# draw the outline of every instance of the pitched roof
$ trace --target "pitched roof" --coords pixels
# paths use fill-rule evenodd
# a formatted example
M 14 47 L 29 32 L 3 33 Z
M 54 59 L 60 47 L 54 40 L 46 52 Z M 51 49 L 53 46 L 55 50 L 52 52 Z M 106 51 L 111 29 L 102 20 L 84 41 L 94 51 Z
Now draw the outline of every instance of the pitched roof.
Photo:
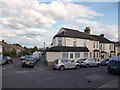
M 74 29 L 64 28 L 63 27 L 61 28 L 65 30 L 64 31 L 55 35 L 53 38 L 58 37 L 69 37 L 74 38 L 87 39 L 96 41 L 100 41 L 100 43 L 115 43 L 111 41 L 106 38 L 101 36 L 88 34 L 84 32 L 80 32 L 80 31 Z
M 52 52 L 89 52 L 89 49 L 86 47 L 72 47 L 60 46 L 62 47 L 58 46 L 54 46 L 54 47 L 49 48 L 45 51 Z
M 99 43 L 115 43 L 102 36 L 92 35 L 90 35 L 96 38 L 101 42 Z
M 58 37 L 69 37 L 74 38 L 87 39 L 98 41 L 98 39 L 92 36 L 91 36 L 88 34 L 84 32 L 81 32 L 77 30 L 66 28 L 62 28 L 62 29 L 66 30 L 62 32 L 55 35 L 53 38 Z
M 116 47 L 120 47 L 120 41 L 116 42 L 115 41 L 115 45 Z

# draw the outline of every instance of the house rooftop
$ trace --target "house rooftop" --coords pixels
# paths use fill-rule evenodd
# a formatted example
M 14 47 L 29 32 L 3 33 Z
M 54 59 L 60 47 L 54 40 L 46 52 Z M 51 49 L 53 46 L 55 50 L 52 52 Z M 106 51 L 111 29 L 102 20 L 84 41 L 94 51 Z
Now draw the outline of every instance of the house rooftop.
M 89 27 L 86 27 L 85 31 L 84 29 L 85 32 L 83 32 L 73 29 L 66 28 L 62 27 L 61 29 L 63 29 L 63 31 L 59 33 L 58 33 L 52 38 L 59 37 L 67 37 L 74 38 L 87 39 L 96 41 L 100 41 L 102 43 L 114 43 L 103 36 L 105 35 L 103 33 L 101 36 L 93 35 L 90 34 L 90 30 Z M 86 33 L 86 28 L 87 29 L 89 29 L 89 33 Z
M 120 41 L 116 42 L 115 41 L 115 45 L 116 47 L 120 47 Z
M 115 43 L 111 41 L 104 37 L 104 34 L 99 35 L 101 36 L 95 35 L 90 35 L 93 36 L 99 40 L 101 44 L 102 43 Z
M 56 46 L 46 49 L 46 51 L 51 52 L 89 52 L 89 49 L 86 47 L 73 47 L 59 46 Z

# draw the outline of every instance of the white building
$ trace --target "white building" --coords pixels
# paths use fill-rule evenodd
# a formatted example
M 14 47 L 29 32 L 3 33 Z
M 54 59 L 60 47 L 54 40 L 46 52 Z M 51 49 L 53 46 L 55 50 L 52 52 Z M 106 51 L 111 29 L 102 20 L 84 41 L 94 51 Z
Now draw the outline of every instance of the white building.
M 100 46 L 103 45 L 105 45 L 104 49 L 105 47 L 104 53 L 106 52 L 109 53 L 112 51 L 114 51 L 114 43 L 101 36 L 91 35 L 90 32 L 90 28 L 88 27 L 86 27 L 84 31 L 85 32 L 79 32 L 81 31 L 65 28 L 61 28 L 59 32 L 54 36 L 52 42 L 51 47 L 46 50 L 46 57 L 48 58 L 46 58 L 49 65 L 55 58 L 67 58 L 72 60 L 76 60 L 82 58 L 88 57 L 93 58 L 100 58 L 100 56 L 102 52 L 102 47 L 100 50 Z M 110 42 L 108 43 L 109 42 L 104 42 L 103 44 L 102 40 L 106 40 Z M 108 47 L 110 45 L 111 47 L 110 51 Z M 101 41 L 98 39 L 103 38 Z M 104 56 L 104 54 L 102 55 Z
M 115 54 L 116 56 L 120 56 L 120 41 L 116 42 L 115 43 Z

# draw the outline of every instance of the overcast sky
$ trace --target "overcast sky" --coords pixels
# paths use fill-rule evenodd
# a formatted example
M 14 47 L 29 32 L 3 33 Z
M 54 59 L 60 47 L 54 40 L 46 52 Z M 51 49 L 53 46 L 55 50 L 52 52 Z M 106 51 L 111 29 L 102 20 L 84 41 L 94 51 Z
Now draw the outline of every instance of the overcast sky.
M 86 26 L 91 28 L 91 34 L 95 34 L 100 35 L 98 34 L 104 33 L 107 38 L 113 41 L 117 41 L 118 39 L 118 3 L 116 2 L 74 2 L 74 0 L 47 0 L 47 2 L 44 1 L 46 0 L 2 0 L 2 2 L 0 6 L 0 10 L 2 10 L 0 18 L 1 28 L 2 33 L 0 33 L 0 39 L 4 39 L 7 43 L 17 43 L 23 46 L 32 47 L 36 46 L 39 47 L 43 47 L 43 42 L 46 42 L 46 46 L 50 46 L 53 36 L 59 31 L 61 27 L 65 27 L 69 28 L 78 29 L 79 31 L 83 31 Z

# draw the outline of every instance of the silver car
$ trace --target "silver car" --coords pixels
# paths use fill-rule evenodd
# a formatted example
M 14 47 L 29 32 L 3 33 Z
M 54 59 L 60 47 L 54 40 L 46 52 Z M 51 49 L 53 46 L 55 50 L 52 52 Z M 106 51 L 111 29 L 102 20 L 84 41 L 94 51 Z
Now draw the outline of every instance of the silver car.
M 53 69 L 60 69 L 61 71 L 65 69 L 74 68 L 79 69 L 79 63 L 75 62 L 74 60 L 64 59 L 55 59 L 53 62 L 52 67 L 53 65 Z
M 82 66 L 87 66 L 85 67 L 94 66 L 98 66 L 99 68 L 99 62 L 94 59 L 90 58 L 85 58 L 77 60 L 77 63 L 79 63 L 81 67 Z

